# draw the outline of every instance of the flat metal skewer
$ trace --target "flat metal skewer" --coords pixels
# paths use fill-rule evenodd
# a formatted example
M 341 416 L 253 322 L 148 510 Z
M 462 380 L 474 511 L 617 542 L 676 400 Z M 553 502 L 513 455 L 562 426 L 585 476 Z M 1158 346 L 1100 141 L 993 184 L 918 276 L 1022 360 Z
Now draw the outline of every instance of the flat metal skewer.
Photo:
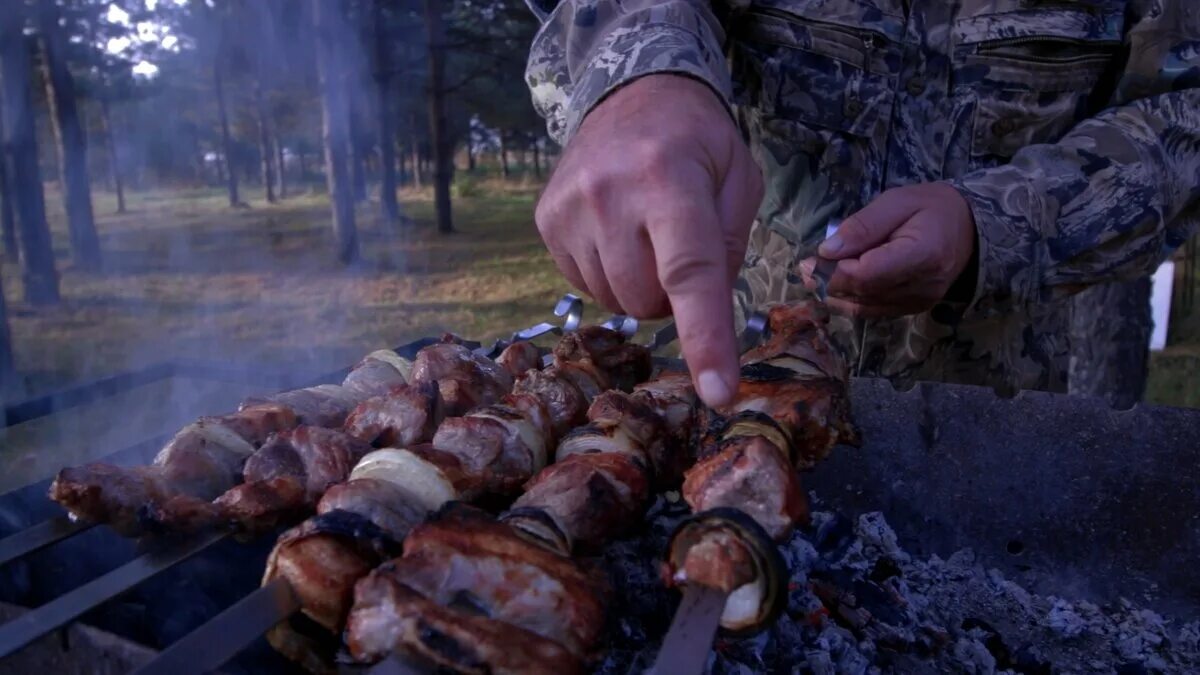
M 21 649 L 40 637 L 72 621 L 84 613 L 117 596 L 169 567 L 202 551 L 226 536 L 225 532 L 214 532 L 201 537 L 146 553 L 123 565 L 7 623 L 0 627 L 0 659 Z
M 73 521 L 68 515 L 61 515 L 41 522 L 0 540 L 0 567 L 13 560 L 42 549 L 73 535 L 91 528 L 95 524 L 82 521 Z
M 696 675 L 701 674 L 708 659 L 727 595 L 719 590 L 700 585 L 690 585 L 684 588 L 682 599 L 655 661 L 649 673 L 653 675 Z
M 280 577 L 257 589 L 163 651 L 149 663 L 134 671 L 135 675 L 187 675 L 191 673 L 205 673 L 215 670 L 248 646 L 247 636 L 257 637 L 302 608 L 300 601 L 287 581 Z

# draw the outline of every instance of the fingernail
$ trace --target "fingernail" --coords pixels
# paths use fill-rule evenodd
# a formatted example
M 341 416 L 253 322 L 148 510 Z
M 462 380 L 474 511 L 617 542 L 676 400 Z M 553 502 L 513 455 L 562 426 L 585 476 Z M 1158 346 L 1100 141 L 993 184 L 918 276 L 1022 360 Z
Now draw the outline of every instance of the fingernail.
M 815 259 L 809 258 L 801 262 L 799 266 L 799 270 L 802 276 L 811 277 L 815 267 Z
M 819 254 L 824 257 L 830 257 L 834 256 L 844 248 L 844 243 L 842 239 L 838 234 L 834 235 L 823 241 L 818 250 Z
M 698 375 L 697 382 L 700 396 L 709 406 L 716 407 L 728 403 L 732 395 L 729 387 L 721 376 L 714 370 L 705 370 Z

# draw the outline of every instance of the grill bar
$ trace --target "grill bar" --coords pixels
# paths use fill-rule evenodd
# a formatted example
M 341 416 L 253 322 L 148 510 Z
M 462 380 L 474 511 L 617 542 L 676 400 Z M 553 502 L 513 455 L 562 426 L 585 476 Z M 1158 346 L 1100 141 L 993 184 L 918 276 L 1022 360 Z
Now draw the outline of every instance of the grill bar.
M 248 646 L 246 636 L 259 636 L 301 607 L 289 583 L 279 578 L 251 593 L 199 628 L 184 637 L 159 654 L 155 659 L 136 671 L 134 675 L 186 675 L 192 673 L 205 673 L 216 669 Z
M 200 552 L 224 538 L 226 533 L 214 533 L 195 539 L 178 543 L 147 553 L 0 627 L 0 659 L 21 649 L 40 637 L 68 623 L 93 608 L 115 597 L 173 565 Z
M 79 521 L 73 521 L 65 514 L 41 522 L 22 531 L 0 540 L 0 567 L 13 560 L 40 550 L 61 540 L 91 528 L 95 524 Z

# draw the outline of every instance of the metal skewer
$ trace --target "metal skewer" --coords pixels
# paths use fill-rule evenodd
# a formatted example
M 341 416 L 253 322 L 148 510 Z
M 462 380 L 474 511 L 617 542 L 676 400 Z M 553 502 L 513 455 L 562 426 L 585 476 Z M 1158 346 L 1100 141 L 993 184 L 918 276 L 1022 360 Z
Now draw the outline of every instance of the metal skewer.
M 6 657 L 31 643 L 39 637 L 68 623 L 89 610 L 117 596 L 171 566 L 196 554 L 224 538 L 226 533 L 215 532 L 204 536 L 143 554 L 135 559 L 0 627 L 0 658 Z
M 720 590 L 700 585 L 689 585 L 684 590 L 681 601 L 671 625 L 664 639 L 658 655 L 650 671 L 649 675 L 691 675 L 701 673 L 707 661 L 727 596 Z
M 32 526 L 20 532 L 0 540 L 0 567 L 13 560 L 42 549 L 68 537 L 91 528 L 95 524 L 82 521 L 73 521 L 68 515 L 60 515 Z

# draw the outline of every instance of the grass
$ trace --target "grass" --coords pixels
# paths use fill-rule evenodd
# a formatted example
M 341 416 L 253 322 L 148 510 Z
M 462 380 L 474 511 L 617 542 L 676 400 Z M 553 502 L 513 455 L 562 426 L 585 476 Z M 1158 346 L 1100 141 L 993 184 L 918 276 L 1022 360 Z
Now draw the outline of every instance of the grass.
M 8 398 L 20 399 L 96 377 L 159 361 L 185 359 L 241 363 L 273 369 L 292 368 L 306 373 L 336 370 L 371 350 L 450 330 L 474 339 L 490 339 L 549 318 L 553 302 L 568 289 L 544 250 L 531 221 L 536 185 L 502 184 L 492 179 L 474 178 L 455 199 L 456 235 L 440 236 L 433 229 L 433 210 L 429 192 L 410 191 L 403 194 L 403 207 L 416 224 L 394 233 L 384 228 L 372 204 L 358 209 L 362 262 L 347 269 L 334 259 L 326 196 L 311 192 L 269 206 L 253 188 L 243 191 L 252 208 L 230 210 L 220 189 L 179 189 L 129 194 L 129 213 L 116 216 L 113 196 L 97 191 L 96 208 L 107 268 L 99 274 L 83 274 L 70 266 L 61 201 L 52 193 L 46 194 L 62 277 L 63 302 L 57 307 L 34 310 L 23 304 L 18 266 L 5 262 L 2 270 L 17 361 L 23 380 Z M 1153 356 L 1147 401 L 1200 408 L 1200 311 L 1185 315 L 1177 305 L 1168 350 Z
M 434 232 L 430 195 L 418 192 L 404 194 L 403 206 L 415 225 L 396 232 L 387 231 L 371 204 L 358 209 L 362 262 L 347 268 L 336 261 L 325 196 L 314 193 L 293 197 L 275 205 L 252 201 L 249 209 L 229 209 L 220 190 L 198 190 L 130 194 L 128 214 L 116 215 L 109 195 L 99 194 L 96 205 L 106 271 L 87 275 L 71 268 L 66 250 L 59 250 L 63 302 L 57 307 L 35 310 L 22 303 L 19 269 L 13 264 L 3 264 L 3 283 L 9 302 L 11 332 L 23 382 L 12 398 L 36 395 L 75 382 L 154 362 L 173 359 L 214 360 L 299 368 L 311 373 L 351 363 L 367 351 L 450 329 L 475 339 L 498 337 L 513 329 L 548 319 L 553 302 L 568 289 L 543 249 L 532 222 L 534 187 L 484 188 L 479 196 L 455 202 L 456 235 L 442 236 Z M 55 195 L 48 195 L 55 246 L 64 248 L 67 237 Z

